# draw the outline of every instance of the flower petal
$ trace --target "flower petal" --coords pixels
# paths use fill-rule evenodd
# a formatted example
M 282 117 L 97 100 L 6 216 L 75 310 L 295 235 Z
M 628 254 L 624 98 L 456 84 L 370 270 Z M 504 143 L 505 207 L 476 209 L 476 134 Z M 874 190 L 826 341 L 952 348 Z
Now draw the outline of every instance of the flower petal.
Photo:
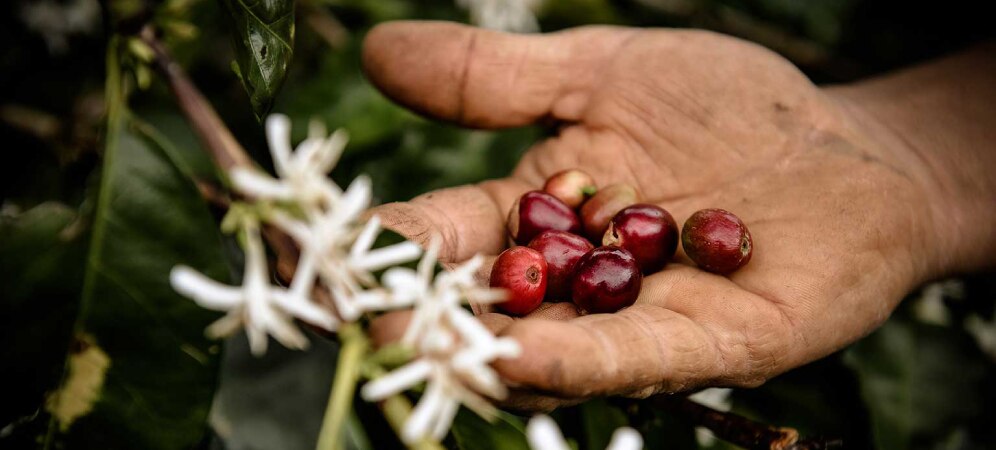
M 527 438 L 530 448 L 537 450 L 570 450 L 559 428 L 554 420 L 548 416 L 544 415 L 539 415 L 533 417 L 528 423 L 526 429 Z
M 389 373 L 367 383 L 362 387 L 360 392 L 363 399 L 367 401 L 378 401 L 413 387 L 426 379 L 432 371 L 432 364 L 428 360 L 422 359 L 418 359 L 392 371 Z
M 477 254 L 453 269 L 445 273 L 447 278 L 454 286 L 467 287 L 478 286 L 474 276 L 478 270 L 483 264 L 483 255 Z
M 246 324 L 246 331 L 251 353 L 255 356 L 259 357 L 265 355 L 268 343 L 268 338 L 265 330 L 262 325 L 263 324 L 247 321 Z
M 419 347 L 417 339 L 423 335 L 423 331 L 433 324 L 437 322 L 439 313 L 437 309 L 432 305 L 423 304 L 416 307 L 403 336 L 400 341 L 400 344 L 411 347 Z
M 289 290 L 289 295 L 297 297 L 304 297 L 308 295 L 315 286 L 317 279 L 317 256 L 312 248 L 305 247 L 301 251 Z
M 290 200 L 294 199 L 295 195 L 293 188 L 289 185 L 273 178 L 255 169 L 236 167 L 229 171 L 229 176 L 234 188 L 239 192 L 253 198 L 283 200 Z
M 338 314 L 344 321 L 351 322 L 357 320 L 362 313 L 363 312 L 352 303 L 352 295 L 341 289 L 337 288 L 333 288 L 331 291 L 331 295 Z
M 417 266 L 417 270 L 420 277 L 428 283 L 435 271 L 435 268 L 442 243 L 442 239 L 438 234 L 434 234 L 430 240 L 425 253 Z
M 212 339 L 217 339 L 229 336 L 243 326 L 243 311 L 239 310 L 233 310 L 228 313 L 211 324 L 205 329 L 205 335 Z
M 309 341 L 295 324 L 289 316 L 275 311 L 266 317 L 266 330 L 279 342 L 285 347 L 295 350 L 305 350 L 309 345 Z
M 296 147 L 291 158 L 290 172 L 287 176 L 301 177 L 318 175 L 325 176 L 326 172 L 315 165 L 316 155 L 320 150 L 325 142 L 325 138 L 307 138 Z
M 265 125 L 266 131 L 266 136 L 276 171 L 282 176 L 287 175 L 287 168 L 291 159 L 291 146 L 290 137 L 291 125 L 290 120 L 287 116 L 280 114 L 272 114 L 267 117 Z
M 430 382 L 425 392 L 409 417 L 403 426 L 401 434 L 402 441 L 408 444 L 413 444 L 424 438 L 428 437 L 430 432 L 433 419 L 438 416 L 446 400 L 446 396 L 439 383 L 434 383 Z
M 479 287 L 465 290 L 464 294 L 469 302 L 473 304 L 484 305 L 498 303 L 507 300 L 509 295 L 509 290 L 498 288 L 483 288 Z
M 474 347 L 490 347 L 495 340 L 495 338 L 491 331 L 480 322 L 473 314 L 462 308 L 448 308 L 447 315 L 450 322 L 466 342 L 466 345 Z M 489 360 L 492 358 L 489 353 L 487 359 Z
M 281 212 L 277 212 L 267 217 L 268 221 L 284 232 L 291 236 L 301 247 L 310 246 L 314 246 L 312 230 L 305 221 L 296 219 L 285 213 Z M 316 252 L 321 253 L 320 249 L 316 249 Z
M 493 344 L 494 358 L 518 358 L 522 353 L 522 348 L 518 341 L 510 337 L 500 337 L 502 338 L 497 338 Z
M 272 292 L 272 296 L 277 306 L 278 306 L 289 314 L 308 323 L 325 329 L 329 331 L 336 331 L 338 323 L 332 314 L 316 304 L 306 297 L 296 296 L 286 292 Z
M 416 271 L 406 267 L 393 267 L 385 271 L 382 277 L 382 282 L 385 287 L 392 290 L 401 290 L 419 288 L 421 284 Z M 423 291 L 426 289 L 422 288 L 417 290 Z
M 342 129 L 338 129 L 331 135 L 324 139 L 321 146 L 313 157 L 312 164 L 314 164 L 315 170 L 327 173 L 337 164 L 342 154 L 349 139 L 348 131 Z
M 222 284 L 210 279 L 199 272 L 187 266 L 179 265 L 173 268 L 170 273 L 170 282 L 174 290 L 198 303 L 202 307 L 213 310 L 224 311 L 230 310 L 241 304 L 244 300 L 241 288 Z
M 494 399 L 502 400 L 507 397 L 508 392 L 506 386 L 502 384 L 496 371 L 486 364 L 481 363 L 465 366 L 459 369 L 463 376 L 461 379 L 468 383 L 471 388 L 478 392 Z
M 440 406 L 434 421 L 430 434 L 434 441 L 440 441 L 444 438 L 451 427 L 454 419 L 459 409 L 460 402 L 455 399 L 450 397 L 445 399 Z
M 635 429 L 628 427 L 621 427 L 614 432 L 610 442 L 606 448 L 606 450 L 639 450 L 643 448 L 643 441 L 642 437 Z
M 344 223 L 354 220 L 366 209 L 369 207 L 372 199 L 372 183 L 369 177 L 365 175 L 360 175 L 355 178 L 349 186 L 341 198 L 335 213 L 337 219 Z
M 471 390 L 458 385 L 453 387 L 458 393 L 454 396 L 465 406 L 479 416 L 489 422 L 493 420 L 497 416 L 498 410 L 493 404 Z
M 373 271 L 408 262 L 418 258 L 422 251 L 420 247 L 413 242 L 408 241 L 381 248 L 375 249 L 357 257 L 353 261 L 352 265 L 357 268 L 367 271 Z
M 374 215 L 368 220 L 360 234 L 357 237 L 350 251 L 351 256 L 357 257 L 365 253 L 371 249 L 380 230 L 380 226 L 381 222 L 378 216 Z

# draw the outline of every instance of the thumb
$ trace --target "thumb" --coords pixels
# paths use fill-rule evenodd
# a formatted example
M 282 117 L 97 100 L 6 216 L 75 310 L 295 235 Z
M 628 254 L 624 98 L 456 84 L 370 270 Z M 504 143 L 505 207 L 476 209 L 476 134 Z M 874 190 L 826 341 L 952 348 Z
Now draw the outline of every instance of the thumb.
M 637 30 L 607 27 L 585 27 L 544 35 L 515 35 L 444 22 L 394 22 L 378 25 L 369 32 L 364 42 L 363 61 L 366 74 L 377 87 L 397 102 L 429 116 L 474 127 L 495 128 L 527 125 L 547 116 L 564 121 L 578 121 L 587 102 L 589 94 L 599 75 L 598 71 Z
M 400 234 L 424 247 L 434 234 L 439 234 L 443 241 L 439 257 L 442 262 L 460 262 L 480 253 L 488 255 L 498 254 L 506 244 L 506 215 L 514 200 L 530 189 L 529 184 L 513 178 L 505 178 L 476 184 L 438 190 L 421 195 L 408 202 L 390 203 L 373 208 L 372 213 L 379 217 L 384 227 Z

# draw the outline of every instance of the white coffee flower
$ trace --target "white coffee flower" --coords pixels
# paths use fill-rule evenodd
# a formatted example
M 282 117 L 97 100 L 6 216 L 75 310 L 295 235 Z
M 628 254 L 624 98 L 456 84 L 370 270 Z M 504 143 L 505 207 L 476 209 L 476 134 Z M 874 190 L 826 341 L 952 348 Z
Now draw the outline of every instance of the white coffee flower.
M 457 5 L 469 11 L 471 23 L 486 28 L 511 32 L 534 32 L 539 31 L 539 25 L 535 16 L 535 12 L 539 7 L 542 0 L 457 0 Z
M 533 450 L 571 450 L 556 423 L 553 419 L 545 415 L 538 415 L 529 420 L 526 431 L 528 443 Z M 638 450 L 643 448 L 643 439 L 637 431 L 628 427 L 623 427 L 615 430 L 606 450 Z
M 69 50 L 69 37 L 78 34 L 93 34 L 100 29 L 101 17 L 101 4 L 96 0 L 75 0 L 67 1 L 41 0 L 40 1 L 24 2 L 20 12 L 20 16 L 26 26 L 42 36 L 51 54 L 62 54 Z
M 243 325 L 247 328 L 253 353 L 265 352 L 267 332 L 289 348 L 302 348 L 308 344 L 306 338 L 291 322 L 296 317 L 330 330 L 336 329 L 337 319 L 313 302 L 313 293 L 320 280 L 329 293 L 340 319 L 348 321 L 356 320 L 367 309 L 354 305 L 356 299 L 363 297 L 366 290 L 378 286 L 371 272 L 415 259 L 421 254 L 421 249 L 410 241 L 382 248 L 371 249 L 381 229 L 379 219 L 373 217 L 364 224 L 360 218 L 371 205 L 372 189 L 370 179 L 360 175 L 344 192 L 327 175 L 338 160 L 346 143 L 346 134 L 340 130 L 327 137 L 322 127 L 312 126 L 308 138 L 292 152 L 290 140 L 290 120 L 284 115 L 271 115 L 266 122 L 268 140 L 278 179 L 254 168 L 234 168 L 230 174 L 234 187 L 257 205 L 245 209 L 251 218 L 240 221 L 246 236 L 246 272 L 243 287 L 232 287 L 221 285 L 186 267 L 177 267 L 170 276 L 175 289 L 196 300 L 204 307 L 230 311 L 229 315 L 211 326 L 208 331 L 213 336 L 225 335 Z M 287 289 L 271 285 L 257 221 L 263 220 L 285 232 L 299 245 L 300 255 L 291 284 Z
M 256 199 L 291 203 L 297 207 L 295 214 L 279 210 L 263 218 L 292 237 L 300 247 L 301 254 L 290 290 L 296 295 L 307 296 L 317 280 L 321 280 L 329 291 L 340 317 L 347 321 L 356 320 L 365 310 L 354 305 L 354 299 L 377 283 L 371 272 L 415 259 L 421 254 L 420 248 L 412 242 L 405 242 L 387 247 L 370 250 L 381 228 L 376 216 L 363 225 L 360 217 L 371 206 L 372 188 L 370 179 L 362 175 L 356 178 L 344 192 L 327 176 L 340 157 L 348 138 L 342 129 L 327 137 L 323 127 L 312 124 L 308 138 L 291 151 L 290 121 L 286 116 L 275 114 L 268 117 L 266 123 L 267 137 L 278 179 L 255 169 L 237 168 L 231 172 L 232 183 L 242 192 Z
M 298 244 L 301 250 L 298 264 L 291 287 L 291 291 L 303 295 L 314 286 L 316 279 L 320 280 L 329 291 L 340 317 L 347 321 L 354 321 L 365 311 L 379 310 L 373 304 L 357 304 L 360 299 L 369 297 L 365 291 L 376 286 L 376 280 L 371 272 L 413 260 L 421 254 L 421 248 L 415 243 L 408 241 L 381 248 L 371 249 L 377 236 L 381 230 L 379 218 L 374 216 L 361 228 L 358 222 L 359 216 L 369 205 L 369 178 L 359 177 L 350 186 L 335 207 L 321 213 L 304 213 L 313 217 L 309 220 L 299 220 L 282 213 L 273 214 L 272 223 L 292 237 Z
M 348 134 L 343 130 L 338 130 L 329 136 L 324 136 L 324 130 L 317 126 L 311 127 L 308 138 L 301 142 L 296 149 L 292 151 L 290 138 L 291 124 L 287 115 L 274 114 L 267 117 L 265 125 L 267 138 L 277 178 L 272 177 L 265 173 L 254 168 L 236 167 L 229 174 L 234 187 L 240 192 L 255 199 L 294 202 L 303 208 L 325 209 L 334 207 L 342 195 L 341 189 L 327 176 L 338 161 L 348 140 Z M 361 212 L 368 205 L 350 205 L 359 207 Z M 369 202 L 369 192 L 365 192 L 366 198 Z
M 504 299 L 504 292 L 479 286 L 473 276 L 483 263 L 483 258 L 476 257 L 450 271 L 445 271 L 433 278 L 440 242 L 434 238 L 417 269 L 391 268 L 384 276 L 385 291 L 378 296 L 372 295 L 365 300 L 373 307 L 384 308 L 414 305 L 414 313 L 401 343 L 416 350 L 417 359 L 382 377 L 367 383 L 361 390 L 362 397 L 369 401 L 378 401 L 427 381 L 426 390 L 403 429 L 401 437 L 405 442 L 412 443 L 426 438 L 438 441 L 446 434 L 461 403 L 486 418 L 494 413 L 494 408 L 483 396 L 502 400 L 507 394 L 507 389 L 489 364 L 497 358 L 514 358 L 522 351 L 513 339 L 495 337 L 473 314 L 461 306 L 468 301 L 490 303 Z
M 293 322 L 294 317 L 331 331 L 336 329 L 337 321 L 332 315 L 314 303 L 307 296 L 294 294 L 285 289 L 271 285 L 266 264 L 266 257 L 257 224 L 248 224 L 245 228 L 245 267 L 242 286 L 230 286 L 219 283 L 186 266 L 175 266 L 170 274 L 171 284 L 176 291 L 194 300 L 205 308 L 229 313 L 208 327 L 207 334 L 214 338 L 230 335 L 242 326 L 246 329 L 252 353 L 259 355 L 265 353 L 267 345 L 267 334 L 271 335 L 286 347 L 296 349 L 306 348 L 309 342 Z

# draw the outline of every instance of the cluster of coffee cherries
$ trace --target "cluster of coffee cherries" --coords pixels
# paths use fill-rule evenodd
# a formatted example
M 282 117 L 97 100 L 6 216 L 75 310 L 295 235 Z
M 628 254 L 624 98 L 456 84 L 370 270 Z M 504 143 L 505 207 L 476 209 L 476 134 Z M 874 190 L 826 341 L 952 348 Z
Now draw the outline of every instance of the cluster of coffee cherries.
M 614 184 L 597 190 L 591 175 L 573 168 L 548 177 L 543 189 L 527 192 L 513 205 L 508 217 L 508 231 L 512 246 L 499 255 L 492 269 L 489 283 L 492 287 L 508 289 L 510 297 L 497 307 L 511 315 L 524 315 L 536 309 L 542 302 L 573 301 L 582 313 L 611 313 L 634 303 L 639 295 L 643 276 L 660 271 L 674 256 L 679 240 L 677 224 L 669 212 L 655 205 L 640 202 L 639 191 L 627 184 Z M 752 244 L 749 232 L 741 219 L 722 209 L 706 209 L 694 213 L 685 223 L 680 236 L 685 253 L 703 270 L 727 275 L 745 265 L 751 258 Z

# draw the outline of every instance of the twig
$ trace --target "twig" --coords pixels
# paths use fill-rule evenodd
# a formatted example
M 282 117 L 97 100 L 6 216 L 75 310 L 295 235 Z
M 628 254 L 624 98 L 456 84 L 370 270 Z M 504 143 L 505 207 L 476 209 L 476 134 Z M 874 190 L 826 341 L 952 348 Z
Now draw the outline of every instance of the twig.
M 217 186 L 214 184 L 203 180 L 195 180 L 195 185 L 203 199 L 213 206 L 221 210 L 228 210 L 231 204 L 231 198 Z
M 147 24 L 139 34 L 140 39 L 153 50 L 156 66 L 167 82 L 185 116 L 204 146 L 210 153 L 220 168 L 227 173 L 233 167 L 250 167 L 254 164 L 208 102 L 187 76 L 162 43 L 157 39 L 153 28 Z
M 793 428 L 772 426 L 753 421 L 737 414 L 719 411 L 708 407 L 683 397 L 662 395 L 653 398 L 654 404 L 679 413 L 687 417 L 695 424 L 707 428 L 720 438 L 735 445 L 750 449 L 765 450 L 815 450 L 839 447 L 840 440 L 809 440 L 799 441 L 799 432 Z
M 826 450 L 843 448 L 843 441 L 840 439 L 821 439 L 813 438 L 800 441 L 790 447 L 786 450 Z
M 155 66 L 170 87 L 181 111 L 205 148 L 222 171 L 226 173 L 235 167 L 251 167 L 255 164 L 243 148 L 237 141 L 204 96 L 191 81 L 163 44 L 159 41 L 153 28 L 148 24 L 140 31 L 140 39 L 153 51 Z M 276 256 L 276 274 L 282 281 L 289 283 L 293 276 L 299 254 L 297 246 L 289 236 L 272 227 L 264 226 L 261 231 L 263 236 Z M 316 288 L 314 292 L 317 300 L 335 313 L 334 305 L 326 291 Z M 215 192 L 204 191 L 204 186 L 199 186 L 202 195 L 210 201 L 218 200 Z
M 350 34 L 347 28 L 329 11 L 319 6 L 306 2 L 301 2 L 300 7 L 305 23 L 334 50 L 341 50 L 347 45 L 350 39 Z

